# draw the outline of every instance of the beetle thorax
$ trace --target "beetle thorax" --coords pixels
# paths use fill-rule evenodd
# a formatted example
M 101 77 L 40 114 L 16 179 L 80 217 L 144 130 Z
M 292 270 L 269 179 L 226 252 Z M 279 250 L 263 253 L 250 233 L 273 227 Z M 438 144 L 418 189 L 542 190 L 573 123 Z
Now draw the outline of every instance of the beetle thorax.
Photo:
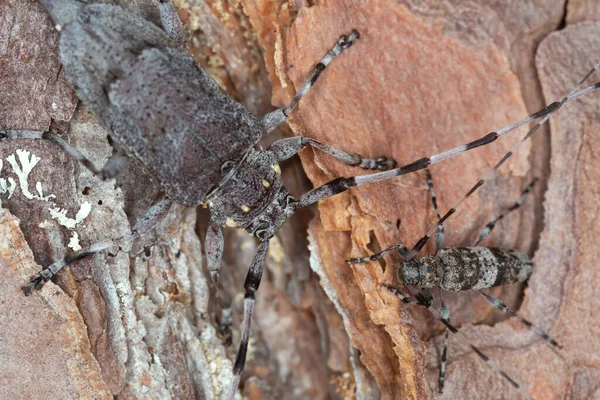
M 405 284 L 419 287 L 428 288 L 434 287 L 439 278 L 438 273 L 438 260 L 435 256 L 427 255 L 418 259 L 414 259 L 403 263 L 401 268 L 397 271 L 400 273 L 400 269 L 402 274 L 403 275 L 398 277 L 405 282 Z
M 292 215 L 295 209 L 295 200 L 282 185 L 281 176 L 281 171 L 274 154 L 269 151 L 257 151 L 251 150 L 240 164 L 234 167 L 236 171 L 226 180 L 207 198 L 212 218 L 215 222 L 224 226 L 244 228 L 250 233 L 264 240 L 274 235 L 282 224 Z

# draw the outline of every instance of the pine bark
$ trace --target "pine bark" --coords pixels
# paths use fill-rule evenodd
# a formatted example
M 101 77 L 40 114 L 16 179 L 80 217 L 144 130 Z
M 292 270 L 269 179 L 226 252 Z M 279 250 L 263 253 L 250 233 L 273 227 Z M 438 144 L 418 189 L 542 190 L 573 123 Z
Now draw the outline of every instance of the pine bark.
M 265 145 L 280 137 L 302 135 L 369 157 L 387 156 L 402 165 L 476 139 L 518 120 L 566 94 L 597 60 L 600 53 L 599 28 L 593 7 L 592 2 L 532 0 L 500 2 L 476 1 L 318 0 L 174 0 L 188 33 L 188 49 L 225 90 L 258 116 L 289 103 L 315 65 L 341 34 L 357 28 L 362 38 L 330 64 L 286 124 L 264 140 Z M 26 298 L 19 289 L 31 275 L 64 254 L 75 231 L 83 247 L 103 238 L 123 236 L 159 195 L 160 189 L 133 160 L 117 180 L 101 181 L 51 143 L 38 140 L 0 141 L 1 179 L 13 178 L 18 186 L 10 199 L 3 193 L 0 229 L 0 398 L 221 398 L 227 387 L 240 333 L 244 279 L 258 243 L 244 231 L 226 230 L 226 247 L 221 276 L 234 301 L 234 346 L 226 347 L 217 333 L 217 303 L 201 252 L 208 218 L 206 210 L 176 208 L 167 220 L 132 248 L 79 261 L 61 273 L 40 292 Z M 258 297 L 247 366 L 240 391 L 248 399 L 411 398 L 437 397 L 437 376 L 444 326 L 418 307 L 402 306 L 381 284 L 401 287 L 396 274 L 397 256 L 382 262 L 348 266 L 344 260 L 399 243 L 411 246 L 436 222 L 423 172 L 343 193 L 308 210 L 300 210 L 273 239 Z M 493 312 L 484 300 L 471 294 L 443 295 L 456 326 L 535 398 L 594 398 L 600 373 L 597 308 L 598 296 L 597 174 L 598 94 L 568 105 L 514 155 L 446 225 L 446 246 L 469 245 L 483 225 L 514 202 L 533 177 L 539 178 L 535 190 L 523 207 L 499 224 L 485 246 L 516 248 L 534 257 L 535 269 L 528 283 L 491 292 L 554 336 L 565 348 L 555 352 L 517 323 Z M 100 166 L 112 155 L 107 133 L 77 101 L 58 60 L 58 35 L 41 6 L 34 0 L 0 0 L 0 128 L 59 132 Z M 447 210 L 526 133 L 522 130 L 485 147 L 431 167 L 441 210 Z M 444 398 L 516 398 L 519 394 L 474 355 L 464 340 L 452 337 Z M 368 173 L 342 164 L 317 150 L 308 149 L 282 166 L 285 184 L 296 197 L 337 177 Z M 85 202 L 92 205 L 90 216 L 72 230 L 58 224 L 48 209 L 62 208 L 71 219 Z M 24 191 L 8 158 L 26 154 L 38 156 Z M 123 1 L 119 4 L 157 22 L 154 0 Z M 27 189 L 35 195 L 37 181 L 52 199 L 28 198 Z

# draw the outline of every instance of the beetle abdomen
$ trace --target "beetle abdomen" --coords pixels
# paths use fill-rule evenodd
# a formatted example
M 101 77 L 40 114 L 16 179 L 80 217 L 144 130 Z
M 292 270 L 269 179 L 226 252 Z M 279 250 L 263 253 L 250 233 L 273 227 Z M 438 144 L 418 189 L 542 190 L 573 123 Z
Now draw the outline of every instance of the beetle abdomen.
M 443 290 L 452 291 L 479 290 L 492 287 L 512 284 L 526 280 L 532 271 L 533 263 L 528 256 L 515 250 L 481 247 L 466 247 L 464 248 L 451 248 L 441 249 L 438 255 L 441 267 L 440 285 Z

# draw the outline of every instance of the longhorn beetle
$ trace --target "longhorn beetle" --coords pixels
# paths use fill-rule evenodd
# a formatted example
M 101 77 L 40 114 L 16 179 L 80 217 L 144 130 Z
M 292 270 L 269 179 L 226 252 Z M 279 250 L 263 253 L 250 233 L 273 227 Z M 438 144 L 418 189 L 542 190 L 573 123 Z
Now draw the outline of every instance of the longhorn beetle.
M 39 0 L 48 10 L 60 34 L 60 57 L 67 77 L 80 99 L 101 123 L 111 131 L 111 137 L 117 145 L 146 168 L 153 179 L 161 184 L 166 196 L 138 220 L 127 237 L 102 241 L 68 255 L 45 268 L 23 288 L 26 295 L 40 288 L 62 268 L 79 259 L 108 249 L 118 240 L 132 240 L 149 231 L 174 203 L 190 206 L 205 204 L 209 209 L 211 218 L 205 244 L 209 271 L 216 288 L 220 291 L 219 270 L 223 249 L 222 226 L 242 228 L 262 240 L 246 277 L 242 338 L 233 370 L 234 375 L 227 397 L 234 397 L 245 362 L 256 291 L 260 283 L 270 239 L 296 210 L 354 187 L 384 180 L 422 169 L 468 150 L 491 143 L 501 136 L 537 118 L 547 118 L 565 103 L 595 90 L 597 85 L 573 94 L 560 103 L 556 102 L 520 121 L 497 132 L 492 132 L 477 140 L 394 169 L 394 162 L 383 157 L 367 158 L 337 149 L 309 138 L 297 137 L 277 140 L 264 150 L 254 150 L 256 142 L 284 121 L 331 61 L 360 38 L 356 30 L 341 36 L 333 47 L 321 60 L 288 106 L 274 111 L 259 119 L 250 114 L 245 108 L 223 92 L 182 46 L 181 24 L 169 0 L 159 1 L 163 30 L 142 18 L 119 7 L 105 4 L 90 4 L 77 0 Z M 349 165 L 384 171 L 368 175 L 336 179 L 303 195 L 298 201 L 282 186 L 279 163 L 308 146 L 313 146 Z M 112 163 L 99 170 L 78 151 L 57 135 L 49 132 L 41 133 L 6 131 L 0 133 L 3 138 L 38 137 L 53 141 L 99 176 L 107 177 L 117 173 Z
M 432 202 L 438 221 L 410 250 L 401 244 L 392 246 L 368 257 L 348 259 L 348 263 L 360 263 L 378 260 L 388 253 L 397 250 L 403 262 L 397 269 L 398 278 L 409 288 L 414 297 L 406 296 L 396 288 L 385 284 L 381 286 L 397 296 L 403 303 L 420 305 L 429 309 L 446 327 L 444 346 L 441 357 L 438 387 L 441 394 L 444 386 L 449 332 L 460 334 L 458 330 L 450 324 L 450 314 L 442 299 L 439 313 L 432 309 L 432 296 L 431 289 L 436 286 L 445 291 L 459 291 L 476 290 L 494 307 L 515 317 L 522 323 L 553 346 L 560 349 L 560 345 L 545 332 L 517 314 L 498 299 L 482 291 L 485 289 L 522 282 L 528 278 L 531 273 L 533 265 L 529 257 L 515 250 L 477 247 L 480 242 L 490 235 L 497 223 L 509 213 L 519 207 L 533 187 L 534 181 L 526 188 L 517 202 L 503 213 L 484 226 L 471 247 L 453 248 L 442 248 L 444 237 L 444 222 L 473 194 L 485 183 L 485 179 L 480 180 L 451 208 L 442 216 L 439 212 L 431 175 L 427 169 L 427 179 Z M 547 121 L 551 113 L 547 113 L 539 122 L 495 164 L 492 173 L 501 167 L 528 138 L 536 132 L 543 123 Z M 514 387 L 528 397 L 518 382 L 496 366 L 494 362 L 473 344 L 469 347 L 484 361 L 495 370 Z M 572 95 L 599 87 L 599 82 L 579 92 L 581 86 L 600 66 L 598 62 L 559 104 L 564 104 Z M 419 252 L 435 234 L 435 256 L 428 255 L 415 259 Z M 416 292 L 411 286 L 419 288 Z
M 523 324 L 557 348 L 563 348 L 544 331 L 518 315 L 500 300 L 483 291 L 488 288 L 513 284 L 525 281 L 532 273 L 533 263 L 528 256 L 516 250 L 497 248 L 479 247 L 479 243 L 490 235 L 497 223 L 513 211 L 519 208 L 534 185 L 535 180 L 526 187 L 518 201 L 490 222 L 486 224 L 470 247 L 443 248 L 444 234 L 444 225 L 439 225 L 436 230 L 435 239 L 435 255 L 428 255 L 415 259 L 407 259 L 409 251 L 404 245 L 394 246 L 405 261 L 397 268 L 398 279 L 407 285 L 413 286 L 419 289 L 413 298 L 405 296 L 397 288 L 387 285 L 382 286 L 398 297 L 405 303 L 424 306 L 430 309 L 433 300 L 432 289 L 438 287 L 443 291 L 476 291 L 493 306 L 504 312 L 516 317 Z M 449 332 L 458 333 L 457 329 L 450 324 L 450 313 L 440 296 L 440 310 L 438 316 L 446 328 L 438 381 L 438 390 L 442 394 L 444 386 L 448 348 Z M 438 208 L 431 175 L 427 170 L 427 179 L 433 207 L 438 218 L 441 218 Z M 472 350 L 488 364 L 491 359 L 474 345 L 470 345 Z M 366 259 L 350 259 L 351 263 L 375 260 L 381 257 L 382 252 Z M 518 388 L 518 383 L 501 370 L 497 371 L 512 384 Z M 493 363 L 491 368 L 498 369 Z

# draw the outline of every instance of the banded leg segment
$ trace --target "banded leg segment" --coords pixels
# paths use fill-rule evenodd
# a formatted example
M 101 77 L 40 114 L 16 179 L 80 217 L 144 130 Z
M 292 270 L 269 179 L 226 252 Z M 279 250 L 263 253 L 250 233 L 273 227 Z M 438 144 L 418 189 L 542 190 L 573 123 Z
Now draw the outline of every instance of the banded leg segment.
M 401 245 L 397 245 L 391 246 L 384 250 L 378 253 L 373 254 L 372 256 L 360 258 L 351 258 L 346 261 L 352 264 L 369 262 L 378 260 L 388 253 L 394 251 L 398 251 L 400 255 L 403 259 L 408 254 L 409 250 L 405 246 L 400 244 Z
M 539 328 L 532 323 L 526 319 L 520 316 L 514 311 L 504 304 L 501 300 L 482 291 L 478 292 L 493 306 L 503 312 L 507 313 L 514 317 L 520 322 L 545 340 L 551 345 L 560 349 L 562 349 L 562 347 L 558 342 L 553 339 L 543 330 Z
M 441 215 L 439 211 L 437 202 L 437 198 L 435 194 L 431 172 L 428 170 L 426 170 L 428 185 L 431 197 L 432 204 L 436 214 L 438 220 L 441 219 Z M 437 227 L 435 235 L 435 254 L 437 255 L 443 244 L 445 229 L 443 224 Z
M 493 169 L 496 170 L 517 150 L 519 146 L 540 128 L 541 124 L 545 123 L 552 114 L 565 104 L 588 94 L 600 88 L 599 82 L 584 89 L 572 92 L 560 102 L 556 102 L 533 114 L 496 132 L 492 132 L 479 139 L 438 154 L 422 158 L 412 163 L 386 171 L 366 175 L 347 178 L 337 178 L 305 194 L 298 202 L 299 207 L 307 206 L 355 187 L 386 180 L 420 170 L 465 152 L 491 143 L 500 137 L 522 126 L 539 118 L 543 119 L 533 127 L 502 159 Z M 442 217 L 431 231 L 415 245 L 408 260 L 412 259 L 422 248 L 437 229 L 437 225 L 443 223 L 465 199 L 478 189 L 485 182 L 481 179 L 458 204 Z
M 535 124 L 523 138 L 512 147 L 510 151 L 501 158 L 492 169 L 492 173 L 501 167 L 518 149 L 522 144 L 540 128 L 542 124 L 546 122 L 553 113 L 565 104 L 600 88 L 600 82 L 599 82 L 582 90 L 578 90 L 584 82 L 594 71 L 600 67 L 600 62 L 594 66 L 594 67 L 578 85 L 565 97 L 559 102 L 555 102 L 524 120 L 532 120 L 531 118 L 535 116 L 536 118 L 543 117 L 539 122 Z M 445 214 L 440 218 L 435 226 L 431 228 L 427 234 L 420 239 L 411 250 L 405 261 L 411 261 L 425 245 L 431 237 L 444 222 L 448 218 L 474 193 L 485 183 L 485 179 L 481 179 Z M 520 122 L 503 129 L 503 134 L 505 134 L 507 129 L 520 124 Z M 394 170 L 378 173 L 385 174 L 395 171 Z
M 471 344 L 467 338 L 456 328 L 449 322 L 449 315 L 444 316 L 439 314 L 429 305 L 419 300 L 418 293 L 415 298 L 405 296 L 397 289 L 387 285 L 382 286 L 394 294 L 405 304 L 414 304 L 423 306 L 429 309 L 429 310 L 436 318 L 442 322 L 449 332 L 461 337 L 469 346 L 472 351 L 492 369 L 501 376 L 527 398 L 530 398 L 527 392 L 523 390 L 517 382 L 501 369 L 498 366 L 495 362 L 486 355 L 477 347 Z
M 401 291 L 396 288 L 395 287 L 383 284 L 382 287 L 389 291 L 395 295 L 405 304 L 420 305 L 425 307 L 429 306 L 424 302 L 417 299 L 416 297 L 414 298 L 407 296 L 403 295 Z
M 365 158 L 358 154 L 352 154 L 320 142 L 314 139 L 303 137 L 293 137 L 278 140 L 272 143 L 267 149 L 275 153 L 278 161 L 286 160 L 299 152 L 308 146 L 316 148 L 351 166 L 357 166 L 364 169 L 379 170 L 384 171 L 394 167 L 396 164 L 394 160 L 389 160 L 385 157 L 373 158 Z
M 490 235 L 498 222 L 504 218 L 511 212 L 517 209 L 521 206 L 524 201 L 526 197 L 532 190 L 537 179 L 534 179 L 527 187 L 522 193 L 520 198 L 515 203 L 496 218 L 487 224 L 480 232 L 473 244 L 474 247 L 478 245 L 479 243 Z
M 264 262 L 266 258 L 269 245 L 269 241 L 264 241 L 258 248 L 254 258 L 247 274 L 244 286 L 245 290 L 244 307 L 244 313 L 242 327 L 240 344 L 233 369 L 233 375 L 227 397 L 228 400 L 233 400 L 240 381 L 241 374 L 244 368 L 246 359 L 251 323 L 255 302 L 255 295 L 261 280 L 264 266 Z
M 56 261 L 49 266 L 45 268 L 39 273 L 30 279 L 30 283 L 22 287 L 24 294 L 28 297 L 35 290 L 41 290 L 45 283 L 51 279 L 55 275 L 64 267 L 78 260 L 95 254 L 111 248 L 116 243 L 111 240 L 106 240 L 95 243 L 84 249 L 74 252 L 68 254 L 64 257 Z
M 442 355 L 441 356 L 440 369 L 438 381 L 438 389 L 439 393 L 443 393 L 443 391 L 445 380 L 445 376 L 447 360 L 448 351 L 449 333 L 448 325 L 450 325 L 450 314 L 442 299 L 440 307 L 440 313 L 441 319 L 447 323 L 446 326 L 444 340 Z
M 115 177 L 123 167 L 124 163 L 124 154 L 119 154 L 111 157 L 107 163 L 102 169 L 98 168 L 79 150 L 62 138 L 54 133 L 50 132 L 27 131 L 2 130 L 0 133 L 0 139 L 42 139 L 50 141 L 56 144 L 74 159 L 78 161 L 94 174 L 102 179 L 109 179 Z
M 30 283 L 21 288 L 28 297 L 34 290 L 40 290 L 44 284 L 63 268 L 78 260 L 98 253 L 108 249 L 116 245 L 123 240 L 131 241 L 146 233 L 165 217 L 173 204 L 169 199 L 164 199 L 150 208 L 143 217 L 138 220 L 134 226 L 130 235 L 115 239 L 97 242 L 84 249 L 74 252 L 69 253 L 64 257 L 55 262 L 30 279 Z
M 403 245 L 393 245 L 378 253 L 376 253 L 368 257 L 360 258 L 352 258 L 347 261 L 350 263 L 360 263 L 374 261 L 380 259 L 386 254 L 393 251 L 398 250 L 402 258 L 405 259 L 409 253 L 409 250 Z M 441 220 L 441 216 L 437 204 L 437 198 L 435 194 L 431 173 L 427 169 L 427 180 L 433 206 L 438 220 Z M 444 223 L 436 225 L 436 236 L 435 240 L 436 244 L 436 254 L 443 245 L 444 235 Z
M 205 242 L 207 262 L 208 270 L 212 281 L 215 286 L 217 299 L 221 314 L 219 322 L 219 334 L 223 337 L 224 341 L 227 346 L 231 345 L 232 337 L 231 329 L 232 321 L 231 299 L 229 295 L 224 289 L 219 274 L 224 247 L 224 239 L 221 227 L 212 220 L 210 220 Z
M 346 49 L 350 47 L 354 41 L 360 37 L 359 31 L 353 30 L 348 36 L 342 35 L 338 40 L 333 48 L 327 52 L 325 56 L 321 60 L 315 67 L 312 73 L 296 94 L 290 104 L 285 108 L 276 110 L 264 116 L 262 121 L 267 133 L 272 131 L 286 119 L 290 114 L 294 107 L 298 104 L 301 99 L 315 83 L 328 64 Z

